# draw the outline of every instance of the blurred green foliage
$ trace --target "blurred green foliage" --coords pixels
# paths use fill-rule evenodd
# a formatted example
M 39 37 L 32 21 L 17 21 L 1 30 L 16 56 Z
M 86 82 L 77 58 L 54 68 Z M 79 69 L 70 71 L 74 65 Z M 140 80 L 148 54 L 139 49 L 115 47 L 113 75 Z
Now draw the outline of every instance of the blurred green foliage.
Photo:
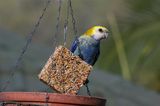
M 116 44 L 115 38 L 113 34 L 118 34 L 122 40 L 123 46 L 122 48 L 128 65 L 127 67 L 131 77 L 131 80 L 138 84 L 141 84 L 147 87 L 155 90 L 160 91 L 160 36 L 160 1 L 158 0 L 97 0 L 73 0 L 74 14 L 76 18 L 76 23 L 78 30 L 79 35 L 83 33 L 86 29 L 94 25 L 99 25 L 110 26 L 111 31 L 118 30 L 118 33 L 111 32 L 111 35 L 107 41 L 103 41 L 101 47 L 101 55 L 96 66 L 96 67 L 118 74 L 122 74 L 123 70 L 123 64 L 119 57 L 122 55 L 117 52 L 117 46 L 122 44 Z M 45 0 L 6 0 L 0 2 L 0 15 L 1 13 L 0 22 L 0 28 L 6 29 L 19 34 L 25 37 L 28 33 L 30 31 L 40 15 L 45 4 Z M 35 42 L 43 43 L 47 45 L 52 47 L 54 30 L 55 28 L 57 12 L 57 0 L 51 0 L 53 1 L 49 8 L 41 25 L 34 39 Z M 62 0 L 63 2 L 63 6 L 61 16 L 61 24 L 58 39 L 62 44 L 63 28 L 64 20 L 66 16 L 66 0 Z M 71 25 L 71 18 L 69 28 L 67 40 L 68 48 L 74 36 Z M 108 18 L 108 17 L 115 18 L 116 30 Z

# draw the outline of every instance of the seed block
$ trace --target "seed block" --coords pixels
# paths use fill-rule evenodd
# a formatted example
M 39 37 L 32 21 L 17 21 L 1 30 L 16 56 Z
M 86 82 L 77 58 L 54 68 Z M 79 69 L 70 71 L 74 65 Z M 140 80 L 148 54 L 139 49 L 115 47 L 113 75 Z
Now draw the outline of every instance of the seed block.
M 62 46 L 58 46 L 55 51 L 50 57 L 42 70 L 39 75 L 39 79 L 55 90 L 60 93 L 76 95 L 78 91 L 84 84 L 88 77 L 90 72 L 91 72 L 92 68 L 93 67 L 82 60 L 82 59 L 75 55 L 66 48 Z

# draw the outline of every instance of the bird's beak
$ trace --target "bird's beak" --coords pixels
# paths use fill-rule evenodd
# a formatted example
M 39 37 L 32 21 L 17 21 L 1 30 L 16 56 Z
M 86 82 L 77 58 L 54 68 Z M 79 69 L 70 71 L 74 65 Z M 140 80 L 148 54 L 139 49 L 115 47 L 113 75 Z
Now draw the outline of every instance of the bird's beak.
M 109 34 L 107 31 L 104 35 L 104 39 L 107 39 Z

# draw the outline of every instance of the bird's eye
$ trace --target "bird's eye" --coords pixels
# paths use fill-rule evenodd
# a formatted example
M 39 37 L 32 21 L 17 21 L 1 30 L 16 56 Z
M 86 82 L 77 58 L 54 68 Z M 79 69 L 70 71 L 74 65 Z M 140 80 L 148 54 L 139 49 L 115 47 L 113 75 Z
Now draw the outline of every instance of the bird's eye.
M 102 34 L 103 31 L 100 27 L 99 32 L 101 32 Z

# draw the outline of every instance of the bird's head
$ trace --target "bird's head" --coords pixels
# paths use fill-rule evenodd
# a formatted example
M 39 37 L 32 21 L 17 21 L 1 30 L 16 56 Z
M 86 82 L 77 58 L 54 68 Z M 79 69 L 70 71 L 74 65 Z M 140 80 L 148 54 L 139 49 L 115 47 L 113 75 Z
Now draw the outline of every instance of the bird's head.
M 92 37 L 96 40 L 100 40 L 108 38 L 109 31 L 106 27 L 100 26 L 95 26 L 91 28 L 84 33 L 84 35 L 91 37 Z

